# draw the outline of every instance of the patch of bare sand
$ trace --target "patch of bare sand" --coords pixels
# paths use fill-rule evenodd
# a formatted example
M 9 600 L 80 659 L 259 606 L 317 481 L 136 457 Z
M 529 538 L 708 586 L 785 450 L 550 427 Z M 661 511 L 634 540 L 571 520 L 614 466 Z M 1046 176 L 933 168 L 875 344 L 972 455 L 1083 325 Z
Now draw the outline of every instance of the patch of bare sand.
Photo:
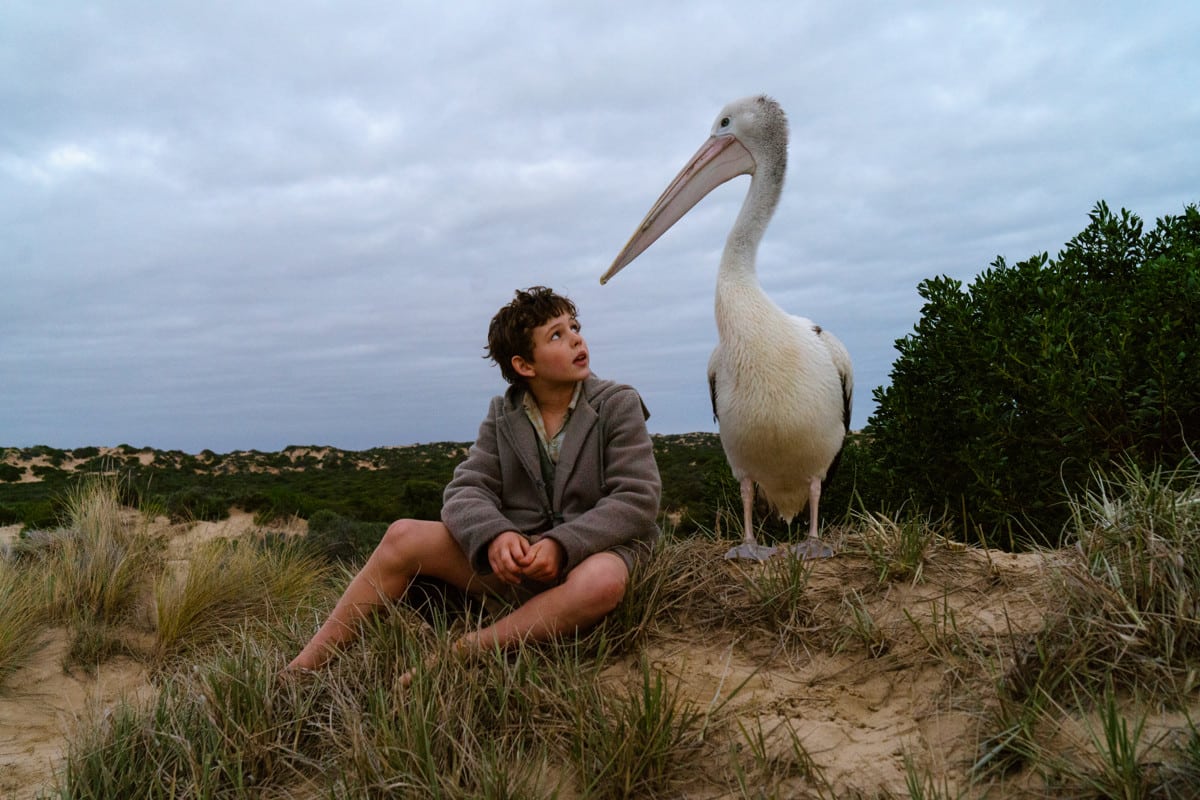
M 108 660 L 91 674 L 79 669 L 65 670 L 63 665 L 69 644 L 67 631 L 59 628 L 46 632 L 43 646 L 31 663 L 8 678 L 0 692 L 0 798 L 15 800 L 34 798 L 52 782 L 55 769 L 62 763 L 68 734 L 82 716 L 93 710 L 111 708 L 123 698 L 146 698 L 154 695 L 145 666 L 126 656 Z M 164 516 L 144 523 L 150 533 L 166 539 L 167 566 L 183 576 L 191 559 L 205 546 L 216 539 L 240 540 L 260 530 L 251 513 L 233 509 L 227 519 L 212 522 L 172 523 Z M 304 533 L 307 522 L 297 518 L 281 524 L 272 524 L 271 529 L 289 535 Z M 0 544 L 17 540 L 22 525 L 0 527 Z M 136 511 L 127 511 L 128 524 L 135 525 L 142 519 Z
M 794 761 L 793 738 L 799 742 L 835 795 L 877 791 L 906 797 L 905 756 L 957 787 L 964 785 L 979 737 L 979 720 L 970 694 L 979 688 L 979 675 L 961 675 L 959 664 L 938 648 L 970 642 L 982 650 L 991 650 L 1016 633 L 1037 631 L 1042 625 L 1046 600 L 1042 592 L 1047 554 L 1005 554 L 965 548 L 936 553 L 920 583 L 878 585 L 864 562 L 842 556 L 816 564 L 808 589 L 814 605 L 814 626 L 825 629 L 808 641 L 772 640 L 750 632 L 720 632 L 700 638 L 693 633 L 654 642 L 648 648 L 654 666 L 672 677 L 682 695 L 698 709 L 734 716 L 748 732 L 761 731 L 771 757 Z M 860 640 L 829 621 L 847 618 L 837 610 L 849 595 L 858 599 L 874 621 L 884 642 L 879 655 L 870 655 Z M 720 797 L 728 779 L 719 763 L 710 777 L 713 793 L 691 792 L 688 797 Z M 796 777 L 796 791 L 804 790 L 803 777 Z
M 256 521 L 253 513 L 234 508 L 225 519 L 213 521 L 202 521 L 182 523 L 172 523 L 164 517 L 157 517 L 152 526 L 152 530 L 166 536 L 168 560 L 186 560 L 210 542 L 217 539 L 236 540 L 244 538 L 264 529 Z M 300 518 L 293 518 L 285 522 L 273 522 L 270 526 L 271 531 L 291 535 L 303 534 L 307 528 L 307 522 Z
M 147 695 L 151 692 L 144 666 L 128 658 L 120 657 L 107 661 L 92 674 L 64 670 L 63 662 L 69 644 L 67 633 L 60 628 L 46 632 L 44 646 L 32 662 L 8 679 L 0 699 L 0 796 L 17 800 L 33 798 L 49 784 L 64 755 L 67 733 L 73 729 L 79 717 L 90 709 L 110 707 L 121 699 Z
M 16 524 L 14 525 L 0 526 L 0 547 L 15 543 L 18 539 L 23 526 L 22 524 Z

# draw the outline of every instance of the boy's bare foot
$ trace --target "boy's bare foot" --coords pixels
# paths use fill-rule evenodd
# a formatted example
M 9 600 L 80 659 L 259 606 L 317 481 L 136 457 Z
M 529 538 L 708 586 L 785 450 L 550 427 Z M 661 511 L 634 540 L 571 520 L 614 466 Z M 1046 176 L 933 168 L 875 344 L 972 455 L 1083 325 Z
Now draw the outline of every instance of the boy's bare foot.
M 319 670 L 310 669 L 289 664 L 275 674 L 275 683 L 279 686 L 304 684 L 316 680 L 320 673 Z
M 451 646 L 450 656 L 456 660 L 465 662 L 473 659 L 479 654 L 480 648 L 476 642 L 460 639 Z M 437 662 L 437 657 L 432 655 L 424 660 L 419 668 L 415 667 L 406 671 L 396 679 L 396 685 L 402 689 L 409 689 L 418 669 L 427 671 L 433 668 Z

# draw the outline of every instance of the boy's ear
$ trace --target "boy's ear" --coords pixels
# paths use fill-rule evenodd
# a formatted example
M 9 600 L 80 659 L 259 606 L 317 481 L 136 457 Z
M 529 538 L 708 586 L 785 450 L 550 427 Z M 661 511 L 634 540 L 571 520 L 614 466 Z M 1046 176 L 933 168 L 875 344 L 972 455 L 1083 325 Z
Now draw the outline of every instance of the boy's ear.
M 514 355 L 511 360 L 511 364 L 515 372 L 523 377 L 528 378 L 536 377 L 536 372 L 532 364 L 519 355 Z

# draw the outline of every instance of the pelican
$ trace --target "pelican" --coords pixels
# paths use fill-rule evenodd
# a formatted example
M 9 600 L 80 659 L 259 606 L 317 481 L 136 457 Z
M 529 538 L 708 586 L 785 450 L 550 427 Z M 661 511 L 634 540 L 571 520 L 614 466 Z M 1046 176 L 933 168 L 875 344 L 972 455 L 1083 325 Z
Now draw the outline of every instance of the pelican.
M 777 550 L 757 544 L 752 522 L 755 485 L 787 524 L 808 505 L 809 530 L 805 541 L 794 548 L 802 558 L 829 557 L 834 551 L 819 540 L 818 508 L 822 484 L 835 469 L 849 426 L 853 384 L 852 365 L 844 345 L 827 330 L 808 319 L 787 314 L 763 291 L 756 274 L 756 251 L 779 201 L 786 172 L 788 129 L 785 113 L 775 100 L 761 94 L 731 102 L 718 115 L 708 139 L 664 191 L 600 281 L 606 283 L 645 250 L 715 187 L 742 174 L 752 176 L 743 205 L 726 242 L 717 277 L 715 312 L 719 340 L 707 366 L 710 394 L 723 448 L 739 487 L 743 508 L 744 542 L 727 553 L 726 558 L 765 560 Z

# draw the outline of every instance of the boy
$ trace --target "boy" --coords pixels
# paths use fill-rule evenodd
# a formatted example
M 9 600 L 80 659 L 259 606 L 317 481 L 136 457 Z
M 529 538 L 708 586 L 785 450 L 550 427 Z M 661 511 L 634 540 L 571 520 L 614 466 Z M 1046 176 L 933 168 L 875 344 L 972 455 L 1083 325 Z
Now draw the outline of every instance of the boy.
M 359 621 L 390 598 L 400 598 L 416 575 L 435 577 L 471 594 L 501 594 L 519 605 L 490 625 L 467 633 L 456 642 L 455 651 L 468 655 L 490 648 L 506 648 L 528 639 L 543 640 L 589 627 L 611 612 L 623 598 L 632 568 L 659 536 L 655 522 L 662 488 L 645 421 L 649 415 L 635 390 L 590 375 L 588 352 L 572 302 L 541 286 L 522 291 L 495 315 L 488 329 L 488 354 L 511 385 L 505 395 L 493 398 L 476 440 L 445 490 L 441 521 L 399 520 L 391 525 L 363 568 L 353 579 L 323 625 L 287 669 L 312 670 L 329 660 L 338 646 L 356 635 Z

